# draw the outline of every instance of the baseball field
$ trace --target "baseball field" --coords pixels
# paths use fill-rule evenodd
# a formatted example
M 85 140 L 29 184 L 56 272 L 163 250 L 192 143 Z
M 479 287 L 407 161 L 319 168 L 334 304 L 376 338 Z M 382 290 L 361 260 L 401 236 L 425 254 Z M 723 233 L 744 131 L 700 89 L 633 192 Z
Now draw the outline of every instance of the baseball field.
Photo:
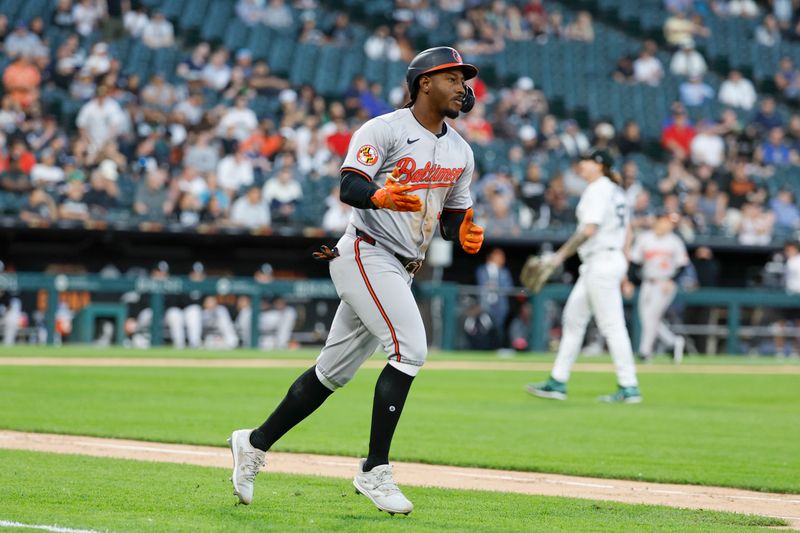
M 353 493 L 348 476 L 368 445 L 372 389 L 383 362 L 377 357 L 367 363 L 351 384 L 332 396 L 323 407 L 277 444 L 274 462 L 256 481 L 256 499 L 251 507 L 236 506 L 228 479 L 226 438 L 233 429 L 257 425 L 275 406 L 299 371 L 313 364 L 314 351 L 279 353 L 99 349 L 87 347 L 2 349 L 0 363 L 0 529 L 27 530 L 33 525 L 59 531 L 212 531 L 315 530 L 376 531 L 401 529 L 419 531 L 716 531 L 800 525 L 800 363 L 744 358 L 693 358 L 678 368 L 665 361 L 639 367 L 644 403 L 640 405 L 604 405 L 595 398 L 615 388 L 609 360 L 595 357 L 577 366 L 566 403 L 535 399 L 522 392 L 524 383 L 546 378 L 552 358 L 543 355 L 499 359 L 492 354 L 434 354 L 413 386 L 391 450 L 399 481 L 416 506 L 412 515 L 389 517 Z M 88 446 L 88 437 L 104 437 Z M 697 489 L 708 498 L 691 495 Z

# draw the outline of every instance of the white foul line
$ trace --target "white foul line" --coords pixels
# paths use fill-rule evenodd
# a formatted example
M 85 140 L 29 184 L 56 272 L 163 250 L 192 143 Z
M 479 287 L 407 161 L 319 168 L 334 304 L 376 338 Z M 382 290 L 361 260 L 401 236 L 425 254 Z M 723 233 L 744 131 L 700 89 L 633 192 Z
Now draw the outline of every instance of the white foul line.
M 0 520 L 0 527 L 13 528 L 22 528 L 42 530 L 58 533 L 101 533 L 94 530 L 77 529 L 45 525 L 34 525 L 2 520 Z
M 211 456 L 215 457 L 217 456 L 224 455 L 224 452 L 210 452 L 190 450 L 178 450 L 167 448 L 142 446 L 136 445 L 124 445 L 105 443 L 100 444 L 95 442 L 78 441 L 74 444 L 92 447 L 145 451 L 169 454 L 182 455 Z

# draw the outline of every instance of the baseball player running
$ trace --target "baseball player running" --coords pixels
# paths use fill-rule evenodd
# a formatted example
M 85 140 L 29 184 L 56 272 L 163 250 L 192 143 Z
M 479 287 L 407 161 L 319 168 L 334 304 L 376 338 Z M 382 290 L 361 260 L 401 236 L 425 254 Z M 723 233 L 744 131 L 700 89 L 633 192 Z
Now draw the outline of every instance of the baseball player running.
M 285 398 L 259 428 L 235 430 L 229 439 L 234 461 L 232 483 L 241 503 L 249 504 L 253 497 L 254 478 L 265 460 L 265 453 L 285 433 L 316 410 L 330 394 L 350 381 L 363 362 L 381 345 L 389 359 L 375 386 L 369 453 L 361 462 L 353 483 L 357 492 L 366 496 L 383 512 L 408 514 L 414 507 L 395 484 L 388 458 L 391 441 L 412 382 L 427 357 L 427 343 L 423 322 L 410 287 L 438 224 L 443 238 L 458 241 L 466 253 L 478 253 L 483 240 L 483 228 L 474 224 L 469 187 L 474 166 L 472 148 L 444 121 L 472 108 L 475 94 L 463 82 L 477 75 L 477 68 L 463 62 L 458 52 L 446 46 L 424 50 L 411 61 L 406 75 L 411 101 L 404 108 L 369 120 L 353 136 L 341 172 L 341 199 L 354 207 L 349 226 L 333 250 L 324 246 L 314 257 L 330 261 L 330 275 L 341 300 L 325 345 L 315 363 L 291 385 Z
M 612 171 L 613 160 L 607 152 L 596 149 L 579 162 L 578 172 L 588 183 L 576 208 L 578 228 L 561 248 L 546 261 L 532 256 L 526 263 L 521 276 L 523 283 L 534 292 L 538 292 L 556 268 L 577 251 L 582 263 L 579 277 L 569 296 L 564 309 L 562 321 L 563 333 L 557 356 L 550 378 L 544 383 L 526 385 L 526 390 L 537 397 L 561 400 L 567 399 L 567 381 L 582 344 L 589 320 L 593 316 L 610 350 L 615 366 L 619 386 L 616 393 L 601 397 L 602 402 L 640 403 L 642 399 L 638 386 L 631 345 L 624 318 L 621 288 L 628 266 L 623 250 L 627 242 L 629 227 L 629 211 L 619 175 Z
M 678 364 L 682 361 L 685 344 L 684 338 L 674 334 L 662 319 L 674 298 L 677 290 L 676 282 L 690 261 L 684 242 L 673 232 L 678 218 L 677 213 L 661 212 L 652 230 L 646 231 L 638 235 L 631 250 L 630 259 L 632 263 L 641 265 L 641 285 L 638 302 L 638 312 L 641 325 L 641 336 L 639 348 L 639 356 L 646 361 L 652 358 L 655 342 L 658 337 L 665 345 L 673 348 L 674 363 Z M 630 281 L 626 281 L 623 288 L 625 293 L 632 293 L 633 288 Z

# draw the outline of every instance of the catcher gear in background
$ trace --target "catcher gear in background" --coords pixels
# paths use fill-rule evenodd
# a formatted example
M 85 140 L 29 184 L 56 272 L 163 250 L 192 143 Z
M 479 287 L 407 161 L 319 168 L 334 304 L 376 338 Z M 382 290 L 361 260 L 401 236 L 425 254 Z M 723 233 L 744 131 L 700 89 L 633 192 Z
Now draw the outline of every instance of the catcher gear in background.
M 399 174 L 399 169 L 396 167 L 392 172 L 391 176 L 387 178 L 384 187 L 376 191 L 371 198 L 372 201 L 377 208 L 398 211 L 420 211 L 422 207 L 421 199 L 417 196 L 407 193 L 412 187 L 408 185 L 399 185 L 396 179 Z
M 523 267 L 520 275 L 520 279 L 523 285 L 532 293 L 538 293 L 545 284 L 557 266 L 552 260 L 543 258 L 538 256 L 530 256 Z
M 465 81 L 474 78 L 478 73 L 478 69 L 473 65 L 464 63 L 458 51 L 453 48 L 444 46 L 431 48 L 421 52 L 414 57 L 408 67 L 406 76 L 411 102 L 415 100 L 418 88 L 417 82 L 419 77 L 425 74 L 451 68 L 459 67 L 463 72 Z M 468 87 L 462 108 L 462 112 L 467 113 L 474 104 L 474 92 Z
M 480 249 L 484 239 L 484 229 L 480 226 L 473 223 L 473 208 L 468 208 L 459 230 L 459 240 L 463 250 L 467 253 L 472 254 L 476 254 Z

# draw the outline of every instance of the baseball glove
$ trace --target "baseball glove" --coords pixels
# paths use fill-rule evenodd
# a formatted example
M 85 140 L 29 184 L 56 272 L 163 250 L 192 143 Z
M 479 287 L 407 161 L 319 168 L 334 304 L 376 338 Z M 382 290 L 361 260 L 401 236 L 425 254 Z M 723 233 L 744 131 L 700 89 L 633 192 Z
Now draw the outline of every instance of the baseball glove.
M 520 275 L 520 279 L 523 285 L 532 293 L 538 293 L 545 284 L 557 266 L 552 260 L 543 258 L 538 256 L 530 256 L 523 267 Z

